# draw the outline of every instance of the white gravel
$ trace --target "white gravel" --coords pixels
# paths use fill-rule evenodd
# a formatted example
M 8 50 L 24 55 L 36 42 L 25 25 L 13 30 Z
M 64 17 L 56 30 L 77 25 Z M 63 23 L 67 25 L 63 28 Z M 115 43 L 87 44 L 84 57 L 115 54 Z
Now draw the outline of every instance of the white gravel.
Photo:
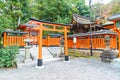
M 0 72 L 0 80 L 120 80 L 120 67 L 116 67 L 112 65 L 114 64 L 104 63 L 102 62 L 98 59 L 90 59 L 84 58 L 80 58 L 78 59 L 71 59 L 70 63 L 66 63 L 62 61 L 55 61 L 44 63 L 44 65 L 45 67 L 41 69 L 36 69 L 35 66 L 29 67 L 31 66 L 27 66 L 19 69 L 11 69 L 7 70 L 1 69 Z

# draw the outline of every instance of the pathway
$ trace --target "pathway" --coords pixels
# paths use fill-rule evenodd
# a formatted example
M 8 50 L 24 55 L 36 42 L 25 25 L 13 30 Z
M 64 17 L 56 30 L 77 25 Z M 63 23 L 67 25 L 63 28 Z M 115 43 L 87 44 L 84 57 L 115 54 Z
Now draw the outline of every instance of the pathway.
M 19 69 L 5 70 L 0 70 L 0 80 L 120 80 L 120 67 L 116 67 L 112 64 L 104 63 L 102 62 L 98 59 L 91 59 L 83 58 L 79 58 L 77 59 L 72 59 L 70 63 L 66 63 L 62 61 L 55 61 L 49 62 L 44 64 L 45 67 L 41 69 L 36 69 L 34 64 L 32 67 L 27 66 Z

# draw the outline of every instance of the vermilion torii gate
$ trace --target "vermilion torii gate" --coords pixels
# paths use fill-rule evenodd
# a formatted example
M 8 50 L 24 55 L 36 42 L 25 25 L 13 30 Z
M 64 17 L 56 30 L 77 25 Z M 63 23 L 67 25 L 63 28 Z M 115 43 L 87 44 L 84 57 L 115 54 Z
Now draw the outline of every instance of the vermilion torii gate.
M 69 32 L 68 29 L 70 29 L 70 25 L 60 24 L 48 22 L 36 20 L 37 19 L 29 19 L 32 20 L 28 23 L 31 24 L 36 24 L 40 26 L 33 28 L 39 30 L 38 38 L 39 42 L 38 40 L 39 47 L 38 51 L 39 49 L 38 54 L 38 62 L 37 66 L 42 66 L 43 65 L 42 54 L 42 39 L 43 31 L 47 31 L 58 32 L 63 32 L 64 34 L 64 49 L 65 61 L 69 61 L 68 51 L 67 46 L 67 32 Z

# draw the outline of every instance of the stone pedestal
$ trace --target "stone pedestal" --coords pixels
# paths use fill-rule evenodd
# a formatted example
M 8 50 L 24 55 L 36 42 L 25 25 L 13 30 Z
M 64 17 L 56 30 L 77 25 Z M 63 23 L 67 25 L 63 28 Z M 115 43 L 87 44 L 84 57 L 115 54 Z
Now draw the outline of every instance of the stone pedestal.
M 60 52 L 59 57 L 64 57 L 64 40 L 62 40 L 64 39 L 60 40 Z
M 32 61 L 33 58 L 32 57 L 30 51 L 31 46 L 28 44 L 33 41 L 31 39 L 27 37 L 24 41 L 26 43 L 25 50 L 25 55 L 24 62 L 28 62 Z
M 33 60 L 32 59 L 30 51 L 31 46 L 25 46 L 25 55 L 24 62 L 28 62 Z
M 30 50 L 31 46 L 25 46 L 25 59 L 30 59 Z
M 59 57 L 64 57 L 64 45 L 61 45 L 60 48 L 60 52 Z

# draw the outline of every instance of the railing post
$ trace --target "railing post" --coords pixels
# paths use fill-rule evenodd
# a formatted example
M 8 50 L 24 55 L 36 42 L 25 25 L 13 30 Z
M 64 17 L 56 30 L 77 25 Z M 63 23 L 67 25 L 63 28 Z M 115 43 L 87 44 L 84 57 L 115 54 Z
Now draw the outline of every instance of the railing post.
M 46 45 L 47 43 L 47 47 L 49 47 L 49 40 L 50 36 L 48 34 Z
M 117 40 L 117 36 L 115 36 L 116 45 L 115 43 L 116 50 L 117 48 L 118 50 Z
M 4 32 L 4 37 L 3 42 L 3 46 L 6 47 L 6 32 Z
M 120 59 L 120 31 L 118 31 L 118 35 L 119 41 L 119 52 L 118 56 Z

